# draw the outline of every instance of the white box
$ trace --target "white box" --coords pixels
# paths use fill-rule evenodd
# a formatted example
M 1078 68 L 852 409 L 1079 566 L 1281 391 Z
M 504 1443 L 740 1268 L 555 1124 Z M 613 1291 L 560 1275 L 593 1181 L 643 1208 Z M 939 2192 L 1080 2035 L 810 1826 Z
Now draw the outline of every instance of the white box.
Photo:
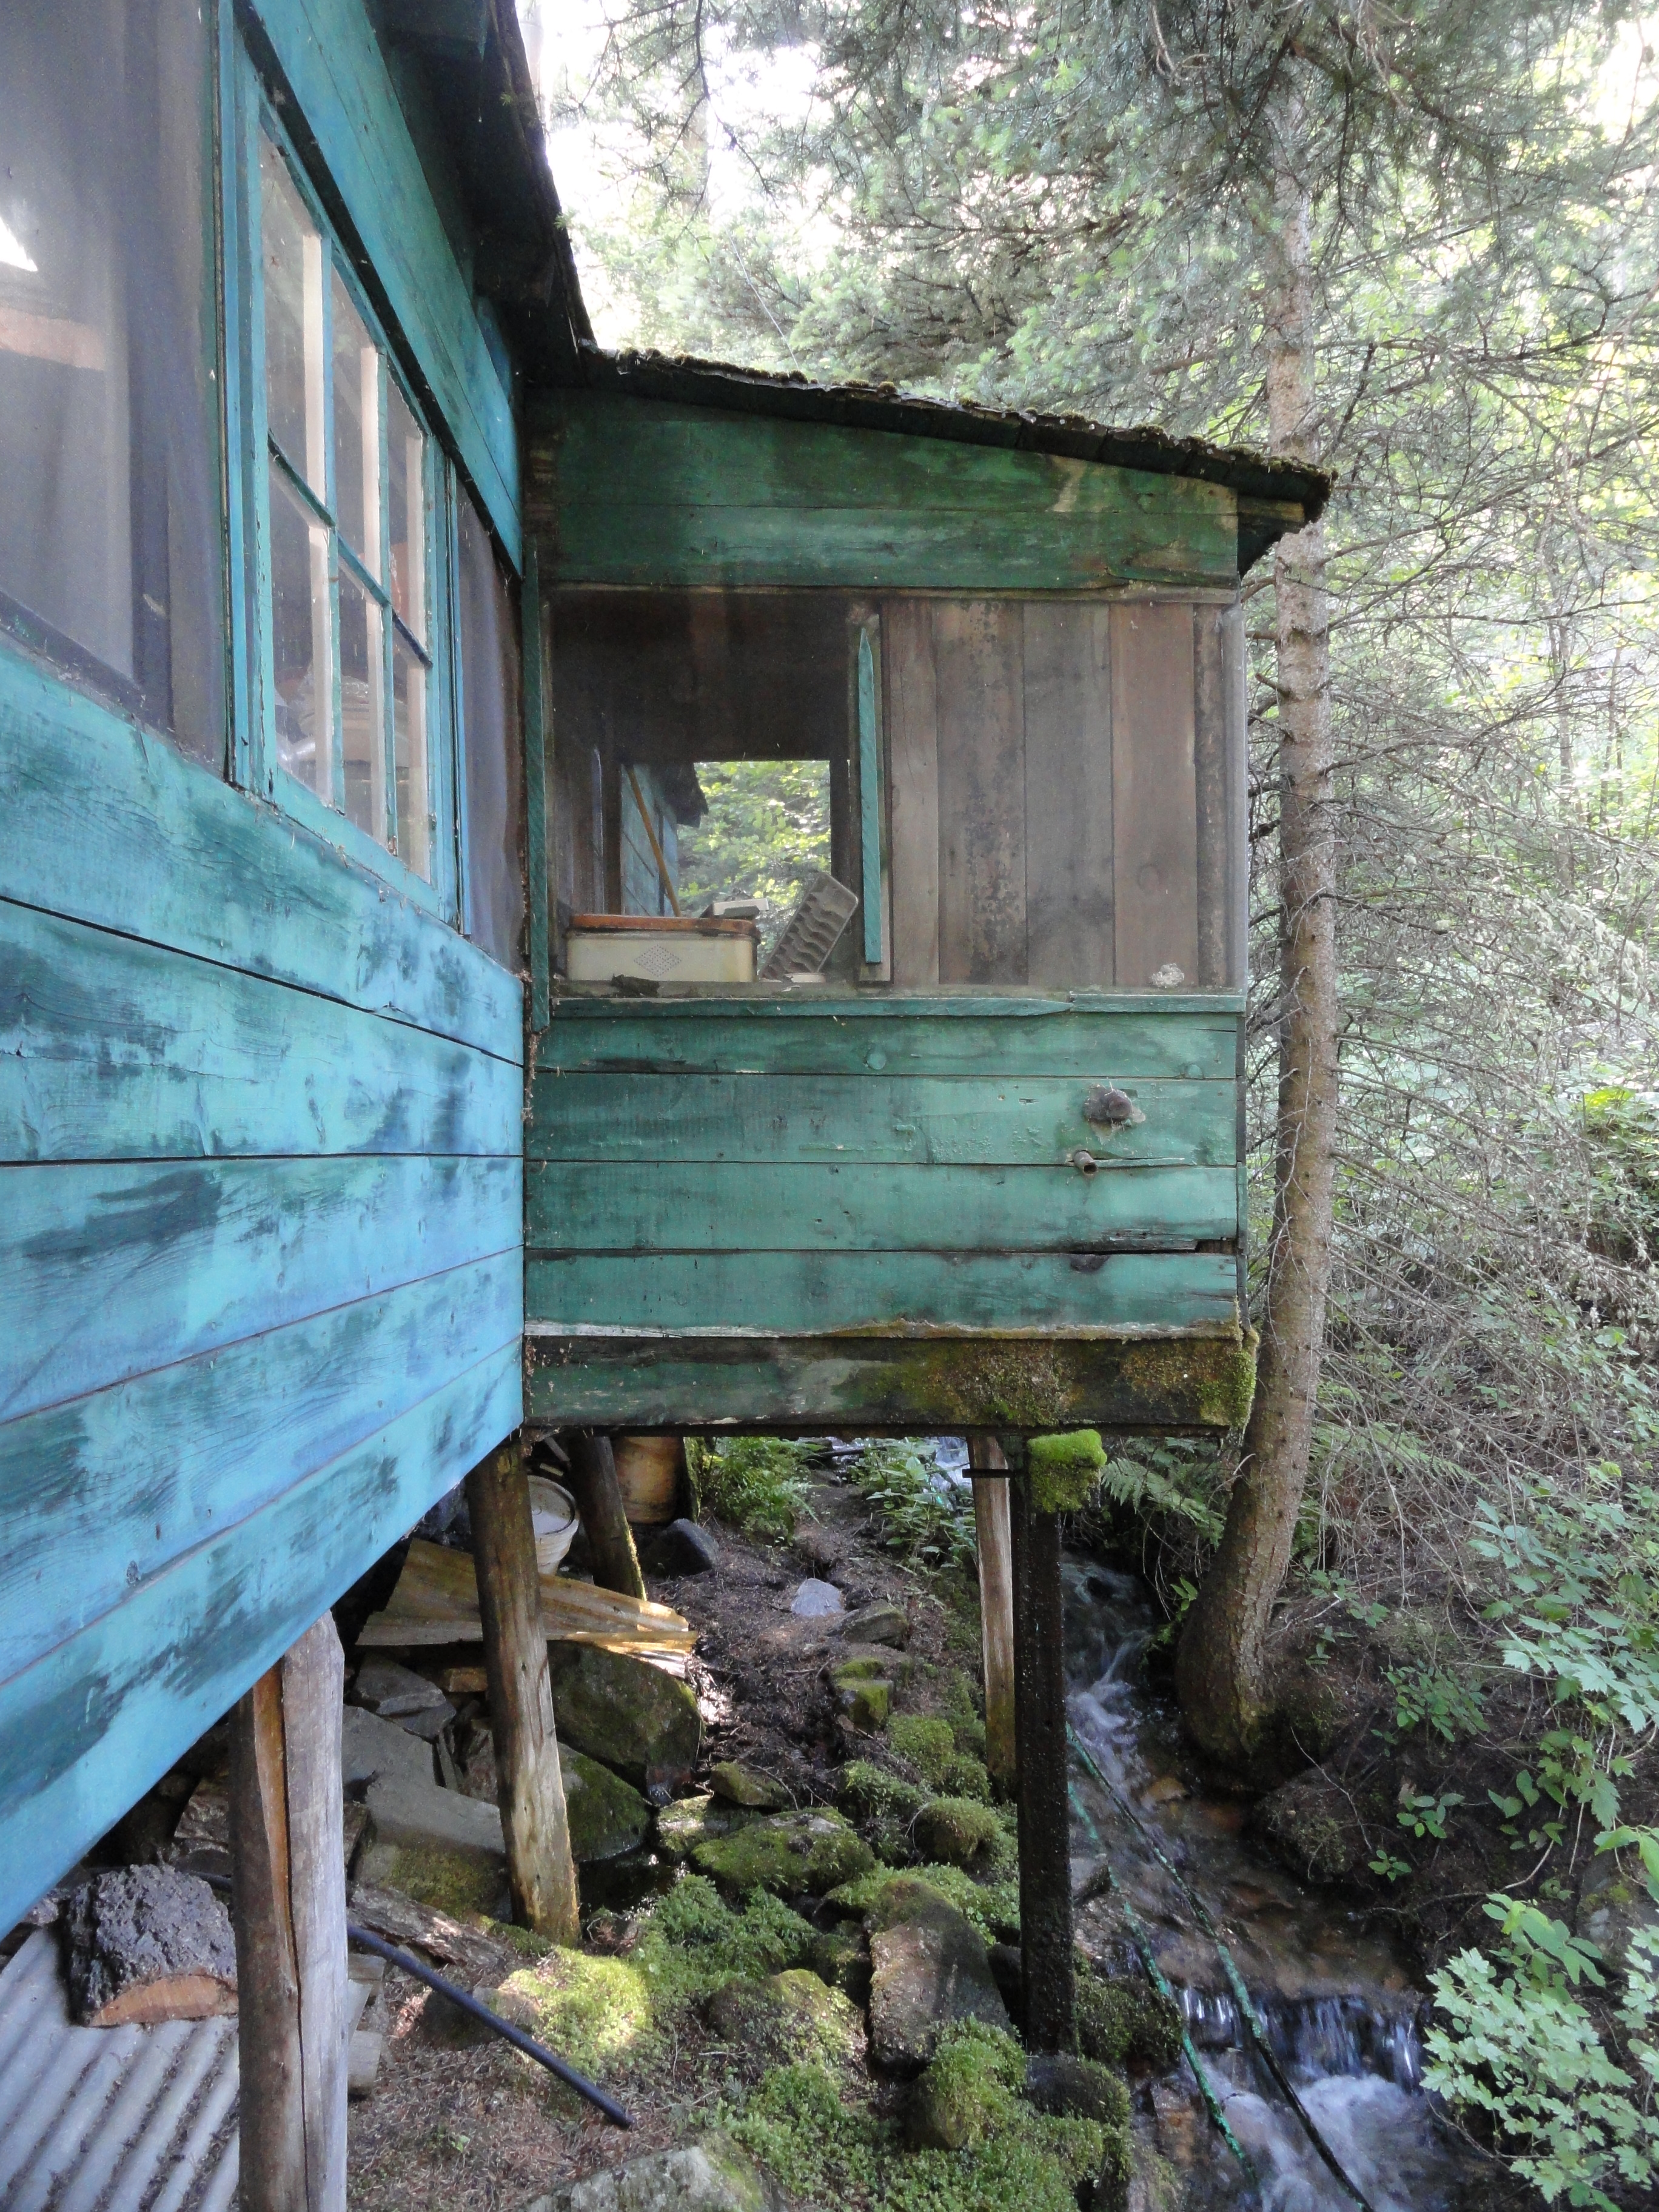
M 753 921 L 730 918 L 629 916 L 574 915 L 566 938 L 568 976 L 574 982 L 606 983 L 619 976 L 664 984 L 753 983 L 756 974 L 757 930 Z

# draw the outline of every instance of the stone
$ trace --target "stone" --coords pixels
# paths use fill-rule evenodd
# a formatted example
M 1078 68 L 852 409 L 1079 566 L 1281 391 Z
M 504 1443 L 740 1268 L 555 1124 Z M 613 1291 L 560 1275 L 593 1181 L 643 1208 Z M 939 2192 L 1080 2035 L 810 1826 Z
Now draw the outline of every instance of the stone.
M 1025 2081 L 1026 2065 L 1024 2053 L 1011 2036 L 956 2034 L 942 2041 L 940 2050 L 916 2081 L 905 2113 L 906 2136 L 913 2148 L 956 2151 L 976 2147 L 1018 2125 L 1020 2116 L 1016 2099 Z
M 1167 1775 L 1157 1778 L 1139 1795 L 1142 1806 L 1151 1808 L 1186 1799 L 1189 1794 L 1185 1785 L 1174 1775 Z
M 764 2172 L 723 2136 L 707 2136 L 693 2145 L 645 2155 L 591 2175 L 532 2201 L 521 2212 L 783 2212 L 784 2198 Z
M 1097 2120 L 1114 2129 L 1126 2125 L 1129 2114 L 1128 2092 L 1122 2076 L 1104 2065 L 1066 2053 L 1035 2055 L 1028 2063 L 1024 2088 L 1025 2099 L 1038 2111 L 1048 2115 Z
M 402 1726 L 361 1706 L 347 1705 L 343 1715 L 342 1740 L 343 1782 L 348 1790 L 366 1786 L 382 1776 L 391 1776 L 417 1784 L 434 1785 L 433 1754 L 429 1747 Z
M 796 1617 L 806 1619 L 824 1619 L 842 1614 L 846 1607 L 842 1592 L 833 1584 L 815 1577 L 808 1577 L 797 1587 L 791 1600 L 790 1613 Z
M 710 1793 L 680 1800 L 661 1808 L 657 1814 L 657 1847 L 664 1855 L 675 1859 L 688 1859 L 698 1844 L 714 1838 L 727 1836 L 752 1823 L 758 1814 L 715 1800 Z
M 215 1892 L 200 1877 L 171 1867 L 144 1866 L 100 1873 L 73 1891 L 60 1917 L 71 2015 L 79 2025 L 98 2027 L 199 2019 L 234 2013 L 237 2008 L 235 1942 L 228 1912 Z
M 644 1540 L 638 1547 L 639 1563 L 646 1574 L 662 1578 L 681 1578 L 717 1570 L 720 1562 L 720 1548 L 712 1536 L 695 1521 L 679 1517 Z
M 607 1767 L 572 1747 L 561 1746 L 561 1763 L 573 1857 L 583 1864 L 610 1860 L 637 1847 L 642 1842 L 652 1820 L 652 1808 L 647 1799 Z
M 808 1960 L 813 1971 L 826 1984 L 841 1990 L 854 2003 L 863 2008 L 868 2002 L 872 1970 L 868 1941 L 860 1927 L 852 1923 L 843 1923 L 814 1937 Z
M 791 1809 L 793 1802 L 789 1792 L 777 1779 L 741 1762 L 727 1760 L 713 1765 L 708 1771 L 714 1795 L 729 1804 L 768 1811 Z
M 1638 1931 L 1659 1927 L 1659 1909 L 1639 1875 L 1621 1870 L 1616 1854 L 1607 1850 L 1592 1858 L 1583 1877 L 1575 1920 L 1575 1933 L 1596 1945 L 1609 1969 L 1622 1974 L 1627 1966 L 1631 1940 Z
M 1346 1881 L 1357 1877 L 1373 1853 L 1350 1796 L 1322 1768 L 1314 1767 L 1266 1795 L 1255 1808 L 1255 1824 L 1300 1880 L 1316 1884 Z
M 953 2021 L 970 2018 L 1006 2031 L 1012 2025 L 991 1971 L 986 1943 L 969 1922 L 926 1882 L 899 1876 L 885 1886 L 870 1936 L 872 1974 L 869 2010 L 871 2059 L 886 2072 L 914 2075 L 933 2059 L 944 2030 Z
M 362 1864 L 365 1879 L 402 1891 L 418 1901 L 457 1916 L 469 1911 L 497 1912 L 507 1875 L 501 1817 L 496 1807 L 455 1791 L 384 1774 L 370 1783 L 367 1802 L 373 1834 Z
M 902 1648 L 908 1644 L 911 1626 L 908 1617 L 899 1606 L 885 1603 L 876 1603 L 847 1613 L 836 1632 L 844 1638 L 876 1646 Z
M 592 1646 L 561 1643 L 550 1645 L 551 1686 L 559 1738 L 621 1773 L 635 1788 L 646 1790 L 689 1776 L 700 1753 L 702 1727 L 696 1696 L 685 1682 L 645 1660 Z
M 891 1710 L 893 1686 L 890 1681 L 878 1678 L 864 1678 L 850 1683 L 841 1690 L 838 1701 L 856 1732 L 866 1735 L 878 1735 L 887 1723 Z
M 1092 1973 L 1079 1974 L 1075 2002 L 1079 2049 L 1085 2058 L 1119 2069 L 1131 2063 L 1160 2075 L 1174 2068 L 1181 2058 L 1184 2021 L 1179 2007 L 1139 1977 L 1120 1980 L 1102 1978 Z
M 844 1993 L 830 1986 L 814 1972 L 797 1967 L 757 1981 L 736 1978 L 724 1984 L 708 1998 L 704 2013 L 709 2027 L 740 2057 L 745 2071 L 757 2073 L 773 2065 L 803 2062 L 845 2063 L 860 2039 L 859 2014 Z
M 926 1860 L 969 1869 L 989 1869 L 1012 1856 L 1012 1841 L 1001 1819 L 988 1804 L 975 1799 L 943 1796 L 925 1802 L 915 1815 L 912 1826 L 915 1844 Z
M 839 1566 L 847 1553 L 847 1540 L 838 1531 L 823 1524 L 808 1522 L 799 1528 L 793 1540 L 794 1551 L 809 1564 L 827 1575 Z
M 730 1893 L 743 1893 L 759 1887 L 783 1894 L 809 1893 L 819 1895 L 869 1870 L 876 1863 L 868 1845 L 839 1814 L 825 1808 L 757 1817 L 739 1831 L 700 1843 L 690 1852 L 692 1865 Z
M 362 1661 L 348 1694 L 348 1704 L 366 1708 L 386 1720 L 400 1720 L 445 1708 L 444 1718 L 453 1717 L 453 1709 L 439 1686 L 401 1663 L 377 1655 Z

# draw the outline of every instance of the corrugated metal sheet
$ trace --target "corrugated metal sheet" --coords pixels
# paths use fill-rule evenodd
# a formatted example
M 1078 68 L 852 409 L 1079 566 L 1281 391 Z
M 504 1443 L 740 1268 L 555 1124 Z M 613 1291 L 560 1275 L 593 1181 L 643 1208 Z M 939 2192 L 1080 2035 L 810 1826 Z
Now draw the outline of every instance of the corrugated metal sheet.
M 236 2197 L 239 2166 L 237 2126 L 237 2024 L 234 2017 L 100 2030 L 70 2023 L 56 1935 L 50 1928 L 35 1931 L 0 1974 L 0 2205 L 7 2212 L 225 2212 Z

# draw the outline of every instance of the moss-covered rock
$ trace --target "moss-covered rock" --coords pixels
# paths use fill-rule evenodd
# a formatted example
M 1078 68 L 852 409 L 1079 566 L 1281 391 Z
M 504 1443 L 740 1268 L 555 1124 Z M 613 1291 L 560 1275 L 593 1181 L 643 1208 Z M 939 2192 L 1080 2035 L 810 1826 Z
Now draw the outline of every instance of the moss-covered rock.
M 397 1891 L 458 1921 L 504 1912 L 507 1908 L 506 1878 L 501 1867 L 469 1853 L 415 1844 L 376 1844 L 367 1863 L 373 1881 Z
M 859 1681 L 890 1678 L 889 1654 L 883 1653 L 866 1655 L 844 1661 L 831 1669 L 830 1680 L 836 1690 L 844 1689 Z
M 643 1839 L 652 1820 L 652 1808 L 645 1798 L 608 1768 L 579 1751 L 562 1747 L 561 1762 L 573 1856 L 580 1864 L 605 1861 L 635 1848 Z
M 646 2154 L 562 2185 L 550 2196 L 534 2200 L 542 2212 L 781 2212 L 782 2201 L 775 2186 L 750 2158 L 726 2137 L 713 2134 L 693 2144 Z
M 826 1808 L 811 1808 L 790 1814 L 763 1816 L 736 1832 L 698 1844 L 690 1853 L 693 1864 L 729 1893 L 741 1893 L 757 1887 L 785 1893 L 809 1893 L 820 1895 L 870 1870 L 875 1863 L 870 1847 L 838 1813 Z
M 946 1768 L 956 1755 L 955 1733 L 950 1720 L 937 1715 L 906 1714 L 894 1717 L 887 1729 L 888 1746 L 896 1756 L 917 1771 L 935 1790 L 942 1785 Z
M 1151 1986 L 1140 1982 L 1108 1981 L 1091 1973 L 1079 1975 L 1076 1990 L 1076 2013 L 1079 2047 L 1085 2058 L 1110 2068 L 1131 2065 L 1155 2073 L 1167 2072 L 1180 2061 L 1183 2024 L 1178 2007 Z
M 1092 1498 L 1106 1464 L 1106 1455 L 1099 1436 L 1094 1430 L 1080 1430 L 1060 1434 L 1033 1437 L 1028 1447 L 1028 1466 L 1033 1507 L 1039 1512 L 1048 1513 L 1079 1510 Z
M 845 1916 L 860 1917 L 873 1929 L 925 1906 L 914 1885 L 969 1918 L 988 1943 L 1019 1936 L 1019 1904 L 1018 1885 L 1011 1881 L 994 1884 L 980 1883 L 959 1869 L 940 1864 L 924 1864 L 904 1871 L 879 1867 L 830 1893 L 829 1903 Z
M 1255 1806 L 1255 1824 L 1291 1869 L 1303 1880 L 1315 1884 L 1349 1881 L 1360 1873 L 1372 1852 L 1351 1795 L 1321 1768 L 1315 1767 L 1266 1795 Z
M 857 1733 L 872 1735 L 878 1734 L 887 1724 L 891 1711 L 892 1685 L 884 1679 L 867 1679 L 851 1683 L 840 1692 L 840 1703 Z
M 772 1811 L 789 1808 L 793 1802 L 789 1792 L 779 1780 L 739 1761 L 723 1761 L 708 1769 L 713 1794 L 721 1803 L 744 1808 Z
M 1009 1863 L 1013 1856 L 1012 1839 L 1002 1819 L 987 1802 L 967 1797 L 943 1796 L 926 1802 L 915 1816 L 913 1830 L 919 1848 L 930 1859 L 965 1869 L 995 1870 Z
M 775 2065 L 807 2059 L 843 2068 L 860 2054 L 864 2041 L 861 2014 L 842 1991 L 827 1984 L 815 1972 L 794 1968 L 759 1981 L 730 1980 L 711 1996 L 704 2010 L 709 2027 L 741 2057 L 744 2070 L 757 2073 Z
M 623 1775 L 636 1788 L 690 1773 L 701 1745 L 701 1722 L 696 1695 L 687 1683 L 642 1659 L 595 1646 L 556 1643 L 549 1646 L 553 1698 L 560 1738 Z
M 1027 2065 L 1023 2083 L 1025 2098 L 1036 2110 L 1051 2114 L 1093 2119 L 1112 2126 L 1127 2126 L 1130 2108 L 1127 2085 L 1121 2075 L 1103 2063 L 1066 2053 L 1035 2056 Z
M 839 1794 L 842 1806 L 851 1817 L 861 1820 L 910 1820 L 926 1801 L 927 1792 L 886 1768 L 866 1759 L 850 1762 L 842 1772 Z
M 860 1927 L 852 1923 L 844 1923 L 814 1937 L 809 1956 L 811 1969 L 828 1984 L 842 1991 L 853 2002 L 861 2007 L 868 2002 L 872 1970 L 868 1941 Z
M 1017 2123 L 1017 2099 L 1026 2080 L 1026 2057 L 1012 2033 L 967 2020 L 942 2037 L 938 2051 L 915 2082 L 906 2112 L 906 2137 L 915 2147 L 954 2151 L 975 2148 Z
M 898 1877 L 888 1884 L 869 1922 L 872 1975 L 869 2009 L 871 2057 L 890 2073 L 914 2074 L 931 2062 L 948 2031 L 965 2019 L 1006 2031 L 1009 2021 L 989 1965 L 987 1946 L 980 1931 L 929 1884 Z
M 657 1848 L 665 1856 L 680 1861 L 690 1857 L 696 1844 L 738 1832 L 762 1816 L 753 1811 L 719 1802 L 708 1793 L 678 1800 L 658 1811 L 656 1818 Z
M 959 1753 L 946 1762 L 941 1775 L 939 1786 L 941 1794 L 951 1796 L 973 1799 L 986 1805 L 991 1802 L 993 1793 L 991 1778 L 982 1759 L 975 1755 Z

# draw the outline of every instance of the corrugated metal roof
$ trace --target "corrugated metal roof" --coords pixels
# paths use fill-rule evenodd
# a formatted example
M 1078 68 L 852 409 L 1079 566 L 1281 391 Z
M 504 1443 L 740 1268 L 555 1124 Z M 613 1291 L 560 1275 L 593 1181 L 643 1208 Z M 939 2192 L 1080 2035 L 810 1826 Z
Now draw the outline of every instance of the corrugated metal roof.
M 56 1934 L 45 1927 L 33 1933 L 0 1974 L 0 2203 L 7 2212 L 224 2212 L 235 2200 L 239 2172 L 237 2023 L 234 2017 L 103 2029 L 76 2027 L 70 2021 Z

